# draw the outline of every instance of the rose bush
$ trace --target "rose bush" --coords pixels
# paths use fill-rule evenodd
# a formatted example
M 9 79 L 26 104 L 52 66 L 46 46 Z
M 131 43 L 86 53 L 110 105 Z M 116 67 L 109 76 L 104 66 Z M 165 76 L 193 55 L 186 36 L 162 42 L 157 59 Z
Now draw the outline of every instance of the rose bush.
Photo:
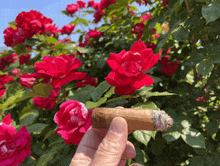
M 61 13 L 72 19 L 70 23 L 58 29 L 51 19 L 46 17 L 38 11 L 34 10 L 21 12 L 16 17 L 3 32 L 6 46 L 11 47 L 11 50 L 4 50 L 0 55 L 0 165 L 55 165 L 68 166 L 81 139 L 91 125 L 91 119 L 92 108 L 122 106 L 128 108 L 134 108 L 164 110 L 174 119 L 174 125 L 166 131 L 162 132 L 137 130 L 128 136 L 128 140 L 134 144 L 136 151 L 136 157 L 127 161 L 126 166 L 136 162 L 142 165 L 173 165 L 177 166 L 188 165 L 219 165 L 220 152 L 219 145 L 220 138 L 219 129 L 220 82 L 219 53 L 219 16 L 217 12 L 219 4 L 218 0 L 208 1 L 194 1 L 186 0 L 182 1 L 168 0 L 164 1 L 130 0 L 101 0 L 100 2 L 90 1 L 86 4 L 82 0 L 68 5 Z M 90 22 L 79 15 L 93 14 L 95 27 L 90 26 Z M 73 42 L 69 37 L 74 34 L 80 33 L 79 40 Z M 149 5 L 144 11 L 140 11 L 139 5 Z M 68 34 L 67 38 L 59 39 L 64 34 Z M 35 53 L 34 57 L 30 57 L 31 53 Z

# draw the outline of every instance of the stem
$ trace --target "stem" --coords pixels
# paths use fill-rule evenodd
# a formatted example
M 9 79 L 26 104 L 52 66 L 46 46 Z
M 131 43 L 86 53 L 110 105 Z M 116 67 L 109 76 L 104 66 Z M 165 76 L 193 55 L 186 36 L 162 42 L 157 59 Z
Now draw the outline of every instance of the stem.
M 63 85 L 64 97 L 65 102 L 66 100 L 66 96 L 65 85 Z
M 192 15 L 190 11 L 189 6 L 187 0 L 185 0 L 185 4 L 188 12 L 191 17 Z
M 0 113 L 2 115 L 5 117 L 6 115 L 4 113 Z
M 53 89 L 57 94 L 57 95 L 60 99 L 60 101 L 64 102 L 60 95 L 59 94 L 55 89 L 54 87 Z
M 127 108 L 128 105 L 130 101 L 130 99 L 129 97 L 128 103 L 127 103 L 125 108 Z

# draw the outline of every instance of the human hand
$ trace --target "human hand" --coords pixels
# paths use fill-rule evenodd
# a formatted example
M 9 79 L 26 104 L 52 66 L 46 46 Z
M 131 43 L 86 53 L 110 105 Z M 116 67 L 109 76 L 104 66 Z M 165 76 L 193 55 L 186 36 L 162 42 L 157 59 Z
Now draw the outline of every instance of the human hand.
M 110 126 L 109 129 L 98 129 L 90 127 L 82 139 L 70 164 L 70 166 L 125 166 L 126 162 L 126 159 L 130 159 L 135 158 L 136 154 L 134 146 L 131 142 L 127 140 L 128 134 L 129 134 L 133 131 L 128 131 L 128 128 L 127 123 L 125 119 L 121 117 L 115 117 L 112 121 Z M 134 163 L 136 164 L 132 164 L 132 166 L 141 166 L 140 164 Z

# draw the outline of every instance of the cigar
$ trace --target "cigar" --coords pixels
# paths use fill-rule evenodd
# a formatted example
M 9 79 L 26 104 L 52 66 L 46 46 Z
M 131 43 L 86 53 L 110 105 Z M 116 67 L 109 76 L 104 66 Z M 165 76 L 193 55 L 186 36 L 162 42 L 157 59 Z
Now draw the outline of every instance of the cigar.
M 123 117 L 127 122 L 128 126 L 128 130 L 134 130 L 161 131 L 165 131 L 170 127 L 173 125 L 173 119 L 167 114 L 162 110 L 143 109 L 133 108 L 94 108 L 91 116 L 92 126 L 94 128 L 109 128 L 111 122 L 114 117 Z

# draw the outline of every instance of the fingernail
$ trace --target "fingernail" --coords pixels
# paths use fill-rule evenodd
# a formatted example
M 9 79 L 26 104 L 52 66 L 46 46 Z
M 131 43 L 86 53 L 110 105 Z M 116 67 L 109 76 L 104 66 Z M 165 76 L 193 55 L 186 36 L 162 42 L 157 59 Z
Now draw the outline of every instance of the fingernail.
M 122 134 L 124 131 L 124 126 L 122 125 L 124 125 L 122 121 L 119 117 L 115 117 L 115 119 L 114 117 L 110 125 L 109 130 L 112 130 L 110 131 L 114 132 L 118 134 Z
M 136 152 L 133 148 L 129 146 L 128 149 L 129 153 L 134 155 L 133 159 L 136 155 Z

